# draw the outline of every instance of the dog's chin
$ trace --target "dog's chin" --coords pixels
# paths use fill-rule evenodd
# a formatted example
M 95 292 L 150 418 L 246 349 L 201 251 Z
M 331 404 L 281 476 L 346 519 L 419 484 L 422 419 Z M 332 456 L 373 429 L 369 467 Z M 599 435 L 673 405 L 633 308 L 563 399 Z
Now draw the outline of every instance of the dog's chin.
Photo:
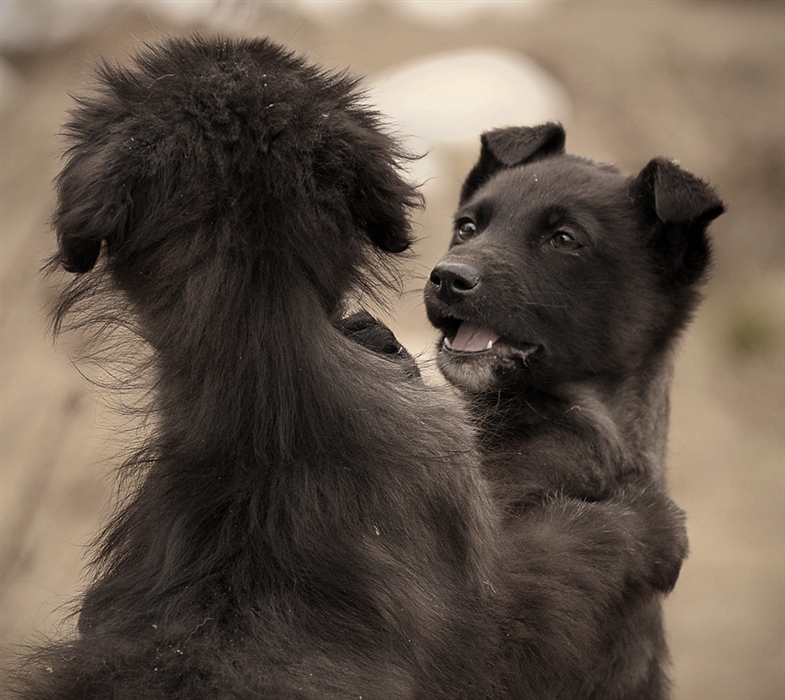
M 528 369 L 530 357 L 540 349 L 538 345 L 512 345 L 500 340 L 487 349 L 475 351 L 460 351 L 451 347 L 449 337 L 442 340 L 437 357 L 437 365 L 444 376 L 451 384 L 471 393 L 482 393 L 498 389 L 506 384 L 520 382 L 522 373 Z

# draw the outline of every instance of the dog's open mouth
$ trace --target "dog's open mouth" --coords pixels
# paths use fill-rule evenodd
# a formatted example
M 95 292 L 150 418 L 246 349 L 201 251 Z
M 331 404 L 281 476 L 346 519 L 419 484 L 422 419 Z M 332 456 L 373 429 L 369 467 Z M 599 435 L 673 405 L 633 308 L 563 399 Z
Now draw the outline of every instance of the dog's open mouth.
M 445 334 L 441 346 L 441 350 L 448 353 L 465 357 L 490 355 L 507 360 L 517 360 L 526 366 L 530 358 L 539 348 L 537 344 L 522 343 L 514 343 L 503 338 L 499 334 L 487 327 L 472 321 L 455 321 L 443 330 Z

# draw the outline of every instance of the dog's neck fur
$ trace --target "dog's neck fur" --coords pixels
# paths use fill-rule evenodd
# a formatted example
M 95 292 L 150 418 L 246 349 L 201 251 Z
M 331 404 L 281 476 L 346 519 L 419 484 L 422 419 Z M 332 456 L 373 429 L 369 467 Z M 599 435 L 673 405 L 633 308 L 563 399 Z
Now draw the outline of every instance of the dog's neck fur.
M 639 370 L 620 377 L 599 378 L 563 384 L 547 392 L 517 386 L 515 391 L 498 391 L 472 396 L 488 472 L 492 479 L 501 481 L 505 489 L 513 488 L 527 500 L 544 491 L 557 490 L 579 496 L 603 498 L 616 480 L 637 474 L 647 474 L 660 482 L 664 481 L 669 415 L 669 393 L 673 367 L 673 352 L 667 351 Z
M 316 416 L 328 423 L 332 418 L 325 393 L 336 386 L 328 380 L 313 382 L 314 373 L 341 378 L 333 362 L 317 368 L 293 360 L 302 347 L 298 323 L 307 330 L 310 344 L 318 338 L 324 348 L 345 342 L 331 327 L 317 305 L 302 304 L 301 314 L 291 310 L 293 294 L 289 300 L 291 315 L 270 313 L 275 304 L 223 298 L 220 302 L 204 300 L 201 315 L 191 314 L 185 330 L 171 312 L 152 319 L 143 315 L 142 326 L 158 339 L 157 426 L 153 442 L 130 465 L 146 470 L 140 494 L 127 504 L 123 518 L 114 522 L 102 541 L 101 559 L 115 562 L 99 584 L 88 592 L 80 624 L 83 628 L 101 620 L 117 599 L 149 586 L 144 595 L 183 601 L 186 606 L 209 598 L 199 589 L 216 587 L 209 578 L 225 578 L 226 609 L 238 608 L 233 597 L 244 590 L 242 604 L 252 609 L 259 595 L 275 581 L 284 586 L 276 560 L 290 555 L 284 543 L 277 552 L 271 526 L 287 531 L 303 513 L 286 513 L 297 504 L 269 502 L 278 480 L 296 480 L 312 455 L 321 426 L 308 423 Z M 245 320 L 232 333 L 219 333 L 224 318 Z M 172 591 L 187 582 L 192 594 L 174 596 Z M 139 573 L 128 591 L 130 569 Z M 154 534 L 169 530 L 168 540 Z M 230 532 L 235 539 L 232 543 L 224 540 Z M 228 557 L 230 548 L 241 555 Z M 162 542 L 171 552 L 160 552 Z M 313 317 L 304 323 L 303 312 Z M 265 309 L 265 319 L 256 318 Z M 265 329 L 254 337 L 254 329 Z M 297 410 L 310 404 L 311 410 Z
M 288 307 L 275 312 L 252 303 L 240 314 L 237 307 L 226 317 L 246 319 L 231 333 L 219 334 L 208 329 L 220 327 L 222 310 L 216 307 L 213 319 L 206 318 L 204 337 L 179 338 L 169 347 L 159 346 L 163 404 L 161 414 L 163 429 L 176 438 L 178 451 L 206 445 L 215 450 L 227 450 L 234 457 L 246 450 L 258 466 L 260 459 L 273 465 L 297 459 L 304 446 L 310 446 L 323 427 L 309 424 L 314 417 L 314 411 L 298 410 L 301 406 L 325 404 L 327 410 L 331 398 L 326 394 L 334 384 L 324 379 L 324 372 L 340 376 L 336 362 L 329 362 L 330 350 L 344 343 L 316 302 L 304 301 L 296 311 L 291 298 Z M 313 355 L 300 357 L 307 342 L 323 348 L 323 366 L 315 368 Z M 321 418 L 329 421 L 330 413 L 326 410 Z M 220 434 L 208 434 L 220 425 Z M 254 337 L 254 329 L 264 329 Z M 203 348 L 207 341 L 214 347 Z

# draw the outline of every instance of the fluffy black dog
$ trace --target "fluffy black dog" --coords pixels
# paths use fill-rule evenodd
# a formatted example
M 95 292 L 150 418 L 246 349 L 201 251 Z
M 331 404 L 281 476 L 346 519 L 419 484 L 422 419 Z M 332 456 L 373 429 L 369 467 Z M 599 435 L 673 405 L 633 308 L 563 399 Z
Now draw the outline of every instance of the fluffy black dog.
M 681 521 L 659 490 L 629 484 L 594 503 L 565 492 L 529 509 L 529 490 L 520 489 L 514 506 L 528 513 L 503 539 L 488 482 L 482 475 L 470 419 L 457 399 L 422 384 L 413 361 L 385 328 L 363 313 L 344 317 L 350 300 L 394 279 L 393 258 L 411 243 L 407 213 L 420 199 L 397 168 L 404 156 L 361 100 L 355 81 L 317 69 L 265 40 L 172 40 L 141 53 L 130 68 L 103 67 L 95 94 L 82 98 L 68 127 L 73 144 L 58 183 L 59 204 L 54 217 L 60 248 L 56 262 L 76 275 L 57 309 L 55 322 L 131 327 L 151 351 L 155 376 L 151 436 L 124 466 L 131 490 L 97 543 L 93 579 L 80 603 L 75 638 L 42 648 L 23 665 L 17 692 L 28 700 L 208 698 L 307 700 L 355 697 L 396 700 L 576 697 L 602 655 L 601 639 L 631 602 L 673 583 L 683 552 Z M 556 441 L 554 462 L 566 454 Z
M 390 270 L 389 258 L 410 246 L 408 211 L 420 199 L 398 170 L 403 155 L 362 101 L 354 80 L 321 71 L 265 40 L 173 39 L 141 53 L 129 68 L 103 67 L 95 93 L 81 99 L 68 126 L 72 144 L 58 182 L 59 203 L 53 220 L 59 240 L 59 263 L 77 275 L 56 313 L 58 324 L 76 308 L 101 326 L 114 321 L 135 327 L 152 350 L 157 373 L 152 438 L 127 462 L 136 486 L 101 536 L 95 559 L 96 575 L 80 604 L 77 636 L 35 654 L 23 670 L 21 696 L 32 699 L 161 699 L 486 698 L 490 693 L 489 657 L 497 642 L 493 603 L 494 517 L 462 406 L 413 378 L 416 373 L 352 341 L 376 330 L 362 319 L 340 320 L 349 294 L 373 292 Z M 113 310 L 102 298 L 108 287 L 119 301 Z
M 531 128 L 506 128 L 483 134 L 480 159 L 463 184 L 450 250 L 433 270 L 425 294 L 429 319 L 443 334 L 437 362 L 446 379 L 465 391 L 479 426 L 486 473 L 507 509 L 508 556 L 524 569 L 532 567 L 531 533 L 553 509 L 554 499 L 572 497 L 586 501 L 586 508 L 618 508 L 618 518 L 608 533 L 582 523 L 586 551 L 597 553 L 611 544 L 606 568 L 596 567 L 597 581 L 587 581 L 588 568 L 580 555 L 565 564 L 564 576 L 575 592 L 584 587 L 609 585 L 624 592 L 617 609 L 596 617 L 598 635 L 593 653 L 590 642 L 583 659 L 585 679 L 566 679 L 558 668 L 553 683 L 561 697 L 611 700 L 662 699 L 668 696 L 667 657 L 659 599 L 674 586 L 686 548 L 681 513 L 665 495 L 663 477 L 668 415 L 668 395 L 675 342 L 700 298 L 698 289 L 709 261 L 708 224 L 724 210 L 713 189 L 668 160 L 654 159 L 635 177 L 626 177 L 615 168 L 564 153 L 565 132 L 556 124 Z M 629 523 L 632 540 L 648 545 L 651 558 L 621 581 L 617 572 L 626 545 L 609 537 L 636 512 L 644 520 Z M 518 588 L 521 609 L 532 609 L 532 591 L 525 585 Z M 564 512 L 561 537 L 574 530 L 575 513 Z M 514 665 L 523 648 L 513 636 L 508 652 Z M 552 612 L 560 603 L 549 601 L 543 608 Z M 561 541 L 557 531 L 550 544 Z

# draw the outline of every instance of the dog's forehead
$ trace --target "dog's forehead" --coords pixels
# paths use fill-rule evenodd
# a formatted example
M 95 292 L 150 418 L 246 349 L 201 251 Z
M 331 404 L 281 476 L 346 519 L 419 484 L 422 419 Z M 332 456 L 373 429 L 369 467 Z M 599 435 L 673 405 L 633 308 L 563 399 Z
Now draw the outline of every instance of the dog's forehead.
M 605 201 L 625 198 L 629 179 L 613 166 L 607 165 L 570 155 L 563 155 L 507 169 L 498 173 L 478 191 L 474 200 L 492 199 L 495 208 L 509 208 L 519 211 L 530 206 L 568 206 L 572 203 L 591 202 L 598 205 Z

